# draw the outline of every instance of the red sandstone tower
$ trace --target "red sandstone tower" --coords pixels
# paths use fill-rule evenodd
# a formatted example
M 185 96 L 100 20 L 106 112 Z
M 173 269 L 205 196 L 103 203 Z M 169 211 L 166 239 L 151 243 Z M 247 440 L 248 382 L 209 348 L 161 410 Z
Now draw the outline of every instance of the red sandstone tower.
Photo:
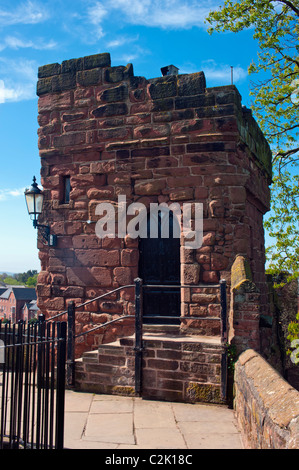
M 104 53 L 40 67 L 38 75 L 39 149 L 41 161 L 41 181 L 45 195 L 43 218 L 50 226 L 58 241 L 56 248 L 39 244 L 41 267 L 37 288 L 39 309 L 49 317 L 66 309 L 69 299 L 79 304 L 117 287 L 129 284 L 138 276 L 161 284 L 170 282 L 191 285 L 204 284 L 204 289 L 184 289 L 179 294 L 159 293 L 155 300 L 146 299 L 149 310 L 155 309 L 157 315 L 164 316 L 168 306 L 172 314 L 177 315 L 176 328 L 188 334 L 212 336 L 219 333 L 218 317 L 220 311 L 219 298 L 209 286 L 225 278 L 228 286 L 228 299 L 231 303 L 230 335 L 242 349 L 248 345 L 259 350 L 261 343 L 259 325 L 260 317 L 267 314 L 267 287 L 265 282 L 263 216 L 269 209 L 269 185 L 271 181 L 271 153 L 267 142 L 248 109 L 241 106 L 241 98 L 235 85 L 207 88 L 204 74 L 168 75 L 153 79 L 134 76 L 132 65 L 111 67 L 110 54 Z M 106 202 L 116 205 L 120 195 L 126 196 L 127 203 L 140 202 L 149 208 L 151 203 L 203 203 L 203 245 L 195 250 L 185 249 L 183 241 L 166 240 L 162 244 L 150 245 L 129 237 L 100 239 L 95 232 L 97 219 L 96 208 L 99 203 Z M 77 332 L 120 315 L 134 313 L 134 290 L 127 289 L 102 300 L 90 303 L 77 313 L 76 323 Z M 131 322 L 124 322 L 78 344 L 78 353 L 132 332 Z M 238 289 L 238 282 L 245 279 L 252 286 L 242 291 L 243 299 L 232 297 L 232 285 Z M 243 263 L 243 278 L 238 271 L 240 258 Z M 237 256 L 238 261 L 231 273 Z

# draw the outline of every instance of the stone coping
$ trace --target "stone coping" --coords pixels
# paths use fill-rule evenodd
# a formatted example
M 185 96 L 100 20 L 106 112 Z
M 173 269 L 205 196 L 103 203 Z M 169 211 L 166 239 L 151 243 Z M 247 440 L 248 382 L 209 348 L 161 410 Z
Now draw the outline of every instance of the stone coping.
M 262 356 L 252 349 L 248 349 L 240 355 L 236 364 L 235 373 L 235 386 L 236 392 L 235 403 L 235 407 L 238 419 L 249 447 L 254 448 L 299 448 L 299 393 L 287 382 L 283 378 Z

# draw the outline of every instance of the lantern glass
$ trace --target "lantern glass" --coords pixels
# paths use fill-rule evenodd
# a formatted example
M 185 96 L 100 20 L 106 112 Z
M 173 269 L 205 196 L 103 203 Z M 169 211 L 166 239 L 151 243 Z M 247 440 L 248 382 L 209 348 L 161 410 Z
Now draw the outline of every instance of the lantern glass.
M 33 183 L 30 189 L 25 191 L 25 196 L 27 207 L 28 212 L 30 216 L 34 218 L 35 221 L 39 215 L 40 215 L 42 211 L 43 201 L 43 197 L 44 197 L 42 192 L 38 187 L 36 183 L 34 177 L 33 182 Z

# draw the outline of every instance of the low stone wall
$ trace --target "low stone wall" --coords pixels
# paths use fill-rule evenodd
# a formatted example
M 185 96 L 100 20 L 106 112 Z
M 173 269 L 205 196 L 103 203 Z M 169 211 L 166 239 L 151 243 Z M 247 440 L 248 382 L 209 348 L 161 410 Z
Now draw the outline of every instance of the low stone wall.
M 221 363 L 223 351 L 223 346 L 216 339 L 196 340 L 195 336 L 187 337 L 174 335 L 169 338 L 165 336 L 143 338 L 144 344 L 142 374 L 142 398 L 191 403 L 201 402 L 222 404 L 223 400 L 221 396 Z M 76 361 L 76 389 L 87 392 L 122 395 L 134 395 L 135 377 L 135 367 L 134 348 L 135 342 L 133 338 L 122 338 L 117 342 L 105 345 L 100 345 L 98 351 L 86 352 L 81 359 Z
M 184 337 L 170 338 L 160 337 L 144 340 L 143 377 L 143 390 L 142 394 L 143 398 L 171 401 L 189 402 L 194 403 L 198 402 L 217 403 L 222 403 L 221 392 L 221 358 L 223 351 L 223 347 L 216 339 L 198 340 L 194 336 Z
M 235 394 L 234 405 L 244 444 L 246 448 L 269 449 L 299 449 L 299 393 L 288 383 L 254 350 L 248 349 L 239 356 L 235 369 Z

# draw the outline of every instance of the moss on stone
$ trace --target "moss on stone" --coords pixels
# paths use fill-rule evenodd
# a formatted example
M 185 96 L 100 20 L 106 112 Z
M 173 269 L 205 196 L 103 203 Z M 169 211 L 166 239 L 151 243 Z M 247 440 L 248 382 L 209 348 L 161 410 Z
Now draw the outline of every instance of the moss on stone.
M 136 396 L 134 387 L 126 386 L 114 386 L 113 388 L 112 386 L 111 393 L 113 394 L 127 396 Z
M 231 269 L 231 286 L 233 289 L 236 288 L 245 281 L 252 281 L 252 275 L 249 263 L 247 259 L 243 256 L 237 255 Z
M 187 399 L 192 402 L 221 403 L 223 402 L 220 395 L 220 390 L 217 386 L 210 384 L 204 384 L 190 382 L 186 390 Z

